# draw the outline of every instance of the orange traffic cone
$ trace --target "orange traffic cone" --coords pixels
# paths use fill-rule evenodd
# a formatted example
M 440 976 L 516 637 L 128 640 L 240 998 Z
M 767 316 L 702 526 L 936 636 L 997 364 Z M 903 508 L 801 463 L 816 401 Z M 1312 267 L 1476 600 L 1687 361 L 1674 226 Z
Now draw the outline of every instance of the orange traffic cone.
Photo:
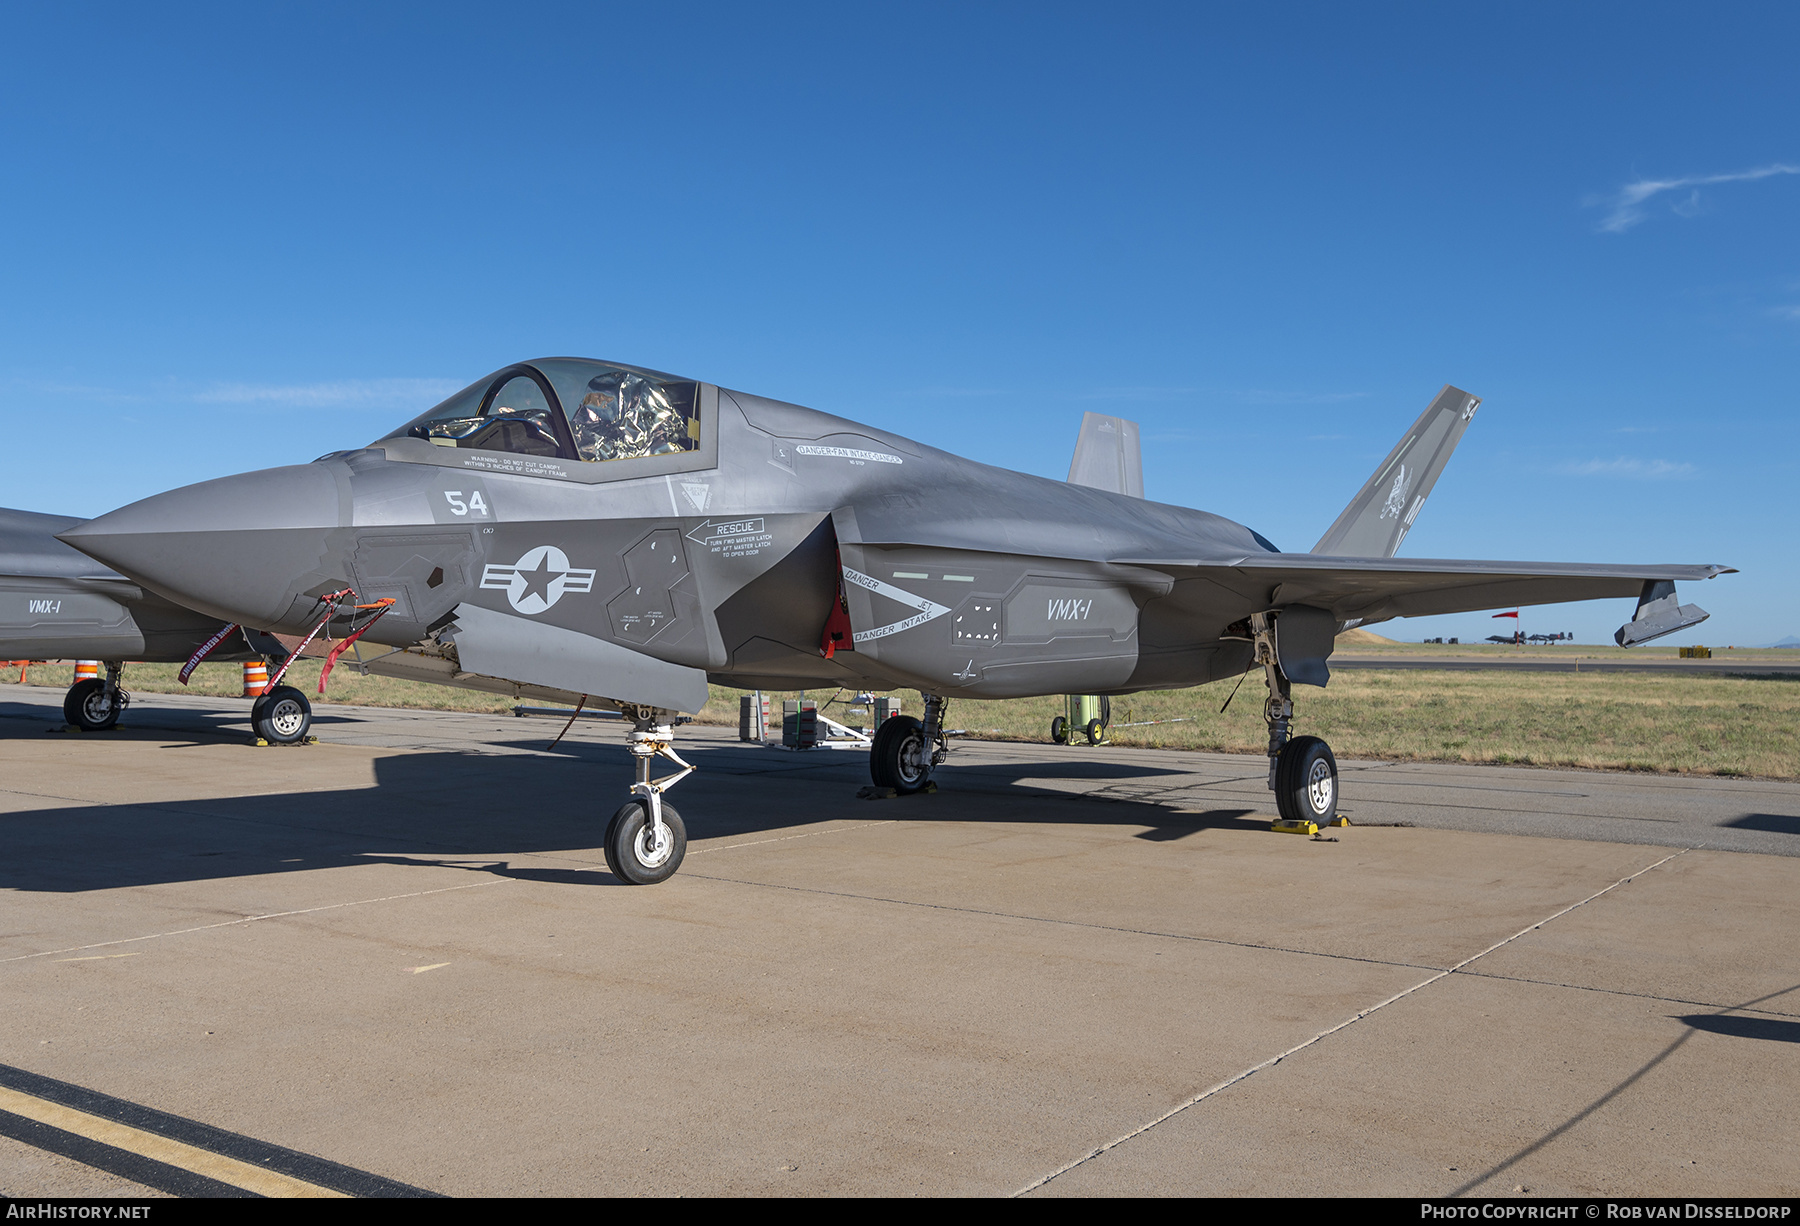
M 93 660 L 78 660 L 75 665 L 74 682 L 78 683 L 84 680 L 99 679 L 100 662 Z
M 265 661 L 245 662 L 243 666 L 243 697 L 257 697 L 262 695 L 269 682 L 268 667 Z

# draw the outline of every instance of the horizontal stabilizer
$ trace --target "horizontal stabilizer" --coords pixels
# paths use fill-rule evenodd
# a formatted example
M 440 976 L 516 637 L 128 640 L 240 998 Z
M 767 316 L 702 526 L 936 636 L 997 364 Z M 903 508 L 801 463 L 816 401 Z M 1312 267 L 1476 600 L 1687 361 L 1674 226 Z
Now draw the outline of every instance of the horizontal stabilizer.
M 1707 612 L 1695 605 L 1680 605 L 1674 582 L 1669 580 L 1645 580 L 1634 619 L 1616 632 L 1615 641 L 1620 647 L 1632 647 L 1698 624 L 1710 617 Z
M 1315 555 L 1373 558 L 1393 558 L 1481 402 L 1478 398 L 1447 384 L 1311 551 Z
M 1139 424 L 1122 418 L 1086 412 L 1084 416 L 1067 483 L 1140 498 L 1144 497 Z

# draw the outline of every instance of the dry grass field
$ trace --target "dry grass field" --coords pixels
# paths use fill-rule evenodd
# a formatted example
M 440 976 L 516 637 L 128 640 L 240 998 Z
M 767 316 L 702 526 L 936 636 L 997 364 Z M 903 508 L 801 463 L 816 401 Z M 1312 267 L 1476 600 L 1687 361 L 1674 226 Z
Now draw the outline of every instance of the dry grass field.
M 1297 688 L 1297 733 L 1324 736 L 1342 757 L 1564 766 L 1800 779 L 1800 677 L 1755 678 L 1697 675 L 1343 669 L 1335 672 L 1329 690 Z M 1120 745 L 1260 754 L 1267 736 L 1260 716 L 1263 688 L 1255 676 L 1248 678 L 1227 711 L 1219 712 L 1236 681 L 1114 699 L 1112 741 Z M 514 704 L 510 699 L 359 674 L 341 662 L 330 678 L 329 702 L 429 709 L 503 712 Z M 949 724 L 979 738 L 1046 742 L 1060 698 L 951 704 Z M 236 695 L 242 688 L 237 664 L 202 664 L 185 693 Z M 181 692 L 174 665 L 135 664 L 127 667 L 126 688 L 146 692 Z M 739 692 L 715 686 L 702 722 L 736 723 Z M 33 665 L 29 683 L 62 688 L 71 683 L 72 665 Z M 316 689 L 319 661 L 302 660 L 288 678 L 311 695 Z M 1345 654 L 1418 653 L 1420 647 L 1344 642 Z M 825 712 L 847 725 L 865 722 L 846 693 Z M 1543 648 L 1560 659 L 1623 654 L 1612 648 Z M 900 694 L 909 712 L 918 712 L 917 693 Z M 1514 650 L 1467 646 L 1468 653 Z M 833 695 L 816 691 L 808 696 L 826 703 Z
M 1608 768 L 1790 778 L 1800 777 L 1800 680 L 1619 673 L 1594 674 L 1339 670 L 1326 691 L 1297 687 L 1297 733 L 1323 736 L 1342 757 Z M 1252 676 L 1223 715 L 1219 711 L 1234 682 L 1114 700 L 1114 743 L 1259 754 L 1267 740 L 1261 713 L 1263 687 Z M 956 707 L 951 722 L 980 735 L 1043 740 L 1059 701 L 1040 699 Z M 1179 719 L 1136 727 L 1117 725 Z

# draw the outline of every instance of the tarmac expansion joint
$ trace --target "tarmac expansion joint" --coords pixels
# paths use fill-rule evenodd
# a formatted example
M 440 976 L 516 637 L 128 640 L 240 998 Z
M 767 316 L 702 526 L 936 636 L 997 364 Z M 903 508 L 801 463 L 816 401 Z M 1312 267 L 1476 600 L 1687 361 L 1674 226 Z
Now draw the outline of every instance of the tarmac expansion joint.
M 1012 1194 L 1016 1197 L 1023 1196 L 1227 1090 L 1263 1070 L 1272 1067 L 1404 999 L 1427 988 L 1535 931 L 1686 854 L 1694 848 L 1682 848 L 1527 926 L 1448 967 L 1437 970 L 1424 979 L 1401 990 L 1298 1043 L 1215 1084 L 1152 1119 L 1044 1175 Z M 1501 1168 L 1497 1168 L 1482 1179 L 1498 1174 Z

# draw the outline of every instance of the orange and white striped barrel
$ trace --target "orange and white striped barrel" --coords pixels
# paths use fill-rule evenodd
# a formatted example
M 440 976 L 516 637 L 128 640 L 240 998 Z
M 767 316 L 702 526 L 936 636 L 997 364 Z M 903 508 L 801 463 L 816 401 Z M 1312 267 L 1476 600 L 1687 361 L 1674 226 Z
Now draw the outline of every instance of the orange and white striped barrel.
M 78 683 L 84 680 L 98 679 L 100 670 L 100 662 L 95 660 L 78 660 L 75 665 L 74 682 Z
M 268 665 L 262 661 L 243 663 L 243 697 L 259 697 L 269 685 Z

